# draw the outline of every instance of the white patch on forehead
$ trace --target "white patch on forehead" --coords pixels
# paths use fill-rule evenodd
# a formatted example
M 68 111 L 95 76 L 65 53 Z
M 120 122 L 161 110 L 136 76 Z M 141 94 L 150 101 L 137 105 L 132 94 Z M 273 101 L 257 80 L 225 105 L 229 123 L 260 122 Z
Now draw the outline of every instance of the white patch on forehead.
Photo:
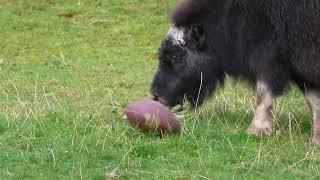
M 167 35 L 168 39 L 171 39 L 172 40 L 174 45 L 185 45 L 185 41 L 184 36 L 185 38 L 184 28 L 179 28 L 172 26 L 174 27 L 171 27 Z

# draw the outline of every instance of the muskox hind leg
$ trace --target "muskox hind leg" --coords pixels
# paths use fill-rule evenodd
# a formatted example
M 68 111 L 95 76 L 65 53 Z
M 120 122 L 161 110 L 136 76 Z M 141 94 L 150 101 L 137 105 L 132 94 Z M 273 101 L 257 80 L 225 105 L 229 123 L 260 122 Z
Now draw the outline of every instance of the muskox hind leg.
M 259 136 L 268 136 L 272 135 L 273 127 L 273 122 L 272 107 L 275 100 L 275 97 L 267 84 L 261 81 L 258 81 L 256 86 L 257 100 L 257 104 L 256 111 L 254 115 L 254 117 L 247 131 L 249 134 L 253 134 Z
M 313 123 L 312 142 L 312 143 L 316 145 L 320 145 L 320 91 L 316 90 L 309 90 L 305 92 L 305 97 L 312 113 Z

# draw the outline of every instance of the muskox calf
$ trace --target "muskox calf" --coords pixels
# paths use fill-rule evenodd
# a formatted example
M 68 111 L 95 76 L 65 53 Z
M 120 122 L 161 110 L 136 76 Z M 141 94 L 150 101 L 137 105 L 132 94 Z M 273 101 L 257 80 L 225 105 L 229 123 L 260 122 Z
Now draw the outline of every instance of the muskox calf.
M 289 82 L 296 83 L 305 96 L 313 116 L 313 134 L 312 143 L 320 145 L 320 4 L 320 0 L 185 0 L 177 7 L 173 14 L 173 24 L 159 51 L 159 66 L 152 84 L 152 93 L 155 99 L 166 105 L 171 106 L 182 104 L 185 98 L 193 107 L 203 104 L 204 100 L 211 96 L 218 83 L 223 83 L 226 74 L 238 78 L 246 79 L 255 85 L 257 93 L 257 108 L 251 124 L 247 131 L 252 134 L 259 135 L 272 135 L 273 127 L 271 109 L 276 98 L 284 94 L 288 89 Z

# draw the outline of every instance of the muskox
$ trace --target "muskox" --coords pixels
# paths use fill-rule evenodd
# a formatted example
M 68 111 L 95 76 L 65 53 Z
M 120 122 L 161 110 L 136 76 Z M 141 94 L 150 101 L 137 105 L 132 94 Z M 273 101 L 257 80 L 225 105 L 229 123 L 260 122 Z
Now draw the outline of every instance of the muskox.
M 194 108 L 200 105 L 211 96 L 218 84 L 223 84 L 226 75 L 240 79 L 245 79 L 255 86 L 257 97 L 257 107 L 252 122 L 246 132 L 260 136 L 273 134 L 272 106 L 276 99 L 288 91 L 290 82 L 296 84 L 302 91 L 311 110 L 313 118 L 313 127 L 312 140 L 314 144 L 320 145 L 320 0 L 186 0 L 181 2 L 173 12 L 172 19 L 172 25 L 159 51 L 159 66 L 152 83 L 151 91 L 155 99 L 168 106 L 173 106 L 183 103 L 186 99 Z

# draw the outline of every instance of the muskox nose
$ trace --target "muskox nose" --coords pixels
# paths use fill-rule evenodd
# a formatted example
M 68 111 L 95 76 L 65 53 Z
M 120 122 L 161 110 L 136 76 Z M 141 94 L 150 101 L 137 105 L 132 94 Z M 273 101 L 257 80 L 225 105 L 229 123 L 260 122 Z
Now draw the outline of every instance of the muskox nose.
M 159 95 L 156 93 L 152 93 L 152 97 L 153 95 L 152 99 L 156 101 L 159 101 Z
M 168 106 L 169 105 L 167 101 L 156 92 L 152 92 L 152 99 L 155 101 L 157 101 L 166 106 Z

